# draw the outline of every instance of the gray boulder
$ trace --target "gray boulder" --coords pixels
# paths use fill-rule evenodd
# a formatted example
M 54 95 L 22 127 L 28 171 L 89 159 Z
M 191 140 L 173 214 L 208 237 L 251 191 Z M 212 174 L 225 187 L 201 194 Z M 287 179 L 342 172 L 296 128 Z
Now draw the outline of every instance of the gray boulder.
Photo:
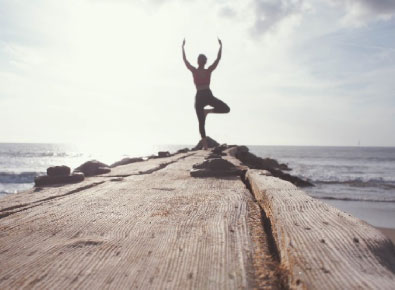
M 227 154 L 223 153 L 224 150 L 228 149 L 228 148 L 227 144 L 222 144 L 216 147 L 212 150 L 213 153 L 218 154 L 224 156 Z
M 46 186 L 58 184 L 62 184 L 75 183 L 83 181 L 85 177 L 83 173 L 75 173 L 71 175 L 60 175 L 50 176 L 46 175 L 42 176 L 37 176 L 34 181 L 36 187 L 41 186 Z
M 212 159 L 208 159 L 201 163 L 193 165 L 193 168 L 198 169 L 203 169 L 222 170 L 227 170 L 235 167 L 232 163 L 224 159 L 220 158 L 210 158 Z
M 217 177 L 230 176 L 241 175 L 242 171 L 241 169 L 236 167 L 230 162 L 221 158 L 211 158 L 213 159 L 208 159 L 201 163 L 193 165 L 193 169 L 189 172 L 192 177 Z
M 190 149 L 188 148 L 184 148 L 183 149 L 179 149 L 179 150 L 175 152 L 177 153 L 185 153 L 190 151 Z
M 245 165 L 253 169 L 259 169 L 266 170 L 271 173 L 272 176 L 277 177 L 290 182 L 297 186 L 301 187 L 314 186 L 312 183 L 307 180 L 282 172 L 282 170 L 287 171 L 292 170 L 285 164 L 280 164 L 277 160 L 269 158 L 261 158 L 250 152 L 248 147 L 244 146 L 239 146 L 231 149 L 232 150 L 231 154 L 241 161 Z
M 159 151 L 158 153 L 158 157 L 160 158 L 172 156 L 171 155 L 169 151 Z
M 84 163 L 72 171 L 75 173 L 78 172 L 83 172 L 86 177 L 91 176 L 109 173 L 111 170 L 108 165 L 105 164 L 96 160 L 92 160 Z
M 47 168 L 47 175 L 50 176 L 69 176 L 71 172 L 71 171 L 70 167 L 63 165 L 61 166 L 55 166 Z
M 110 165 L 111 168 L 132 163 L 144 161 L 144 159 L 140 157 L 136 158 L 132 158 L 126 157 L 128 158 L 123 158 L 123 159 L 114 163 Z

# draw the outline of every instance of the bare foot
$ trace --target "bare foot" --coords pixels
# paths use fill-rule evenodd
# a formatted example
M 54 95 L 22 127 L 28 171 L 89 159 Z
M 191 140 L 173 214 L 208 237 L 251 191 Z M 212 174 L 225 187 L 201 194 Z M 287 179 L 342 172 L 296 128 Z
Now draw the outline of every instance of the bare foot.
M 204 138 L 202 138 L 202 142 L 203 148 L 204 150 L 208 150 L 207 140 L 206 137 Z

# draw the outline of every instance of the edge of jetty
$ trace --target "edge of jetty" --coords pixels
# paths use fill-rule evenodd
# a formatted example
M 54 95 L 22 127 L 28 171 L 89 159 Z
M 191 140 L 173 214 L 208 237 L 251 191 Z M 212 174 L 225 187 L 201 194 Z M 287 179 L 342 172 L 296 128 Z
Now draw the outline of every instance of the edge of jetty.
M 86 178 L 80 183 L 36 188 L 0 199 L 0 287 L 59 287 L 63 288 L 98 287 L 117 287 L 190 289 L 195 288 L 229 289 L 248 288 L 297 289 L 391 289 L 395 283 L 395 249 L 393 243 L 377 229 L 363 221 L 309 196 L 290 182 L 274 177 L 268 170 L 250 168 L 237 158 L 238 146 L 223 146 L 218 152 L 240 170 L 240 175 L 235 177 L 192 178 L 188 173 L 194 163 L 203 161 L 211 152 L 201 150 L 184 152 L 161 158 L 153 158 L 113 167 L 109 173 Z M 118 227 L 125 229 L 120 232 L 113 229 Z
M 273 253 L 279 257 L 280 269 L 286 277 L 286 284 L 291 289 L 299 288 L 304 289 L 390 289 L 395 283 L 395 248 L 391 240 L 380 231 L 369 224 L 328 204 L 311 197 L 290 182 L 274 177 L 267 171 L 248 168 L 242 178 L 261 208 L 262 221 L 271 243 Z M 231 156 L 237 155 L 237 148 L 232 148 L 226 151 Z

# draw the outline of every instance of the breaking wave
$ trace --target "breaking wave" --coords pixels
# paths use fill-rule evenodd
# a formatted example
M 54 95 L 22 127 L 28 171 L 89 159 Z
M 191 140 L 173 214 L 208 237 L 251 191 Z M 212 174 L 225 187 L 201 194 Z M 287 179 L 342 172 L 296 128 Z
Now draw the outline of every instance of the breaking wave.
M 41 152 L 24 152 L 15 151 L 11 152 L 1 152 L 1 155 L 5 157 L 29 158 L 33 158 L 52 157 L 80 157 L 84 155 L 81 153 L 76 153 L 56 152 L 51 151 Z
M 19 173 L 9 172 L 0 172 L 0 183 L 5 183 L 3 184 L 11 183 L 18 184 L 29 183 L 33 183 L 35 177 L 41 175 L 46 174 L 43 172 L 23 172 Z
M 331 184 L 336 185 L 336 184 L 352 186 L 353 187 L 377 187 L 383 189 L 390 190 L 395 189 L 395 182 L 393 181 L 387 181 L 383 179 L 370 179 L 366 180 L 358 179 L 349 179 L 351 180 L 346 180 L 342 181 L 338 180 L 319 180 L 311 181 L 315 184 Z
M 384 202 L 389 203 L 387 202 L 394 203 L 395 203 L 395 199 L 382 199 L 366 198 L 362 198 L 344 197 L 326 196 L 314 196 L 315 198 L 327 200 L 332 200 L 351 201 L 358 201 L 377 202 Z

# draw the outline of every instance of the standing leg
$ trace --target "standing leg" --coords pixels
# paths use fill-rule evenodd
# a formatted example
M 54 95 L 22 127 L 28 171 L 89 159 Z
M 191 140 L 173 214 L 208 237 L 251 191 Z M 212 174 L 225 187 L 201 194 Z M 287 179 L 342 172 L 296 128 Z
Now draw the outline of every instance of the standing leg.
M 195 107 L 195 108 L 199 123 L 199 131 L 202 138 L 203 147 L 206 151 L 208 148 L 206 139 L 205 126 L 205 122 L 206 116 L 204 108 L 204 104 L 196 100 Z
M 204 109 L 203 107 L 204 121 L 205 123 L 206 116 L 210 113 L 229 113 L 230 111 L 230 109 L 228 105 L 222 101 L 216 98 L 211 94 L 211 95 L 207 101 L 207 104 L 213 107 L 213 109 Z M 202 138 L 202 141 L 204 145 L 205 151 L 208 148 L 206 138 Z M 203 131 L 204 129 L 204 122 L 203 124 Z

